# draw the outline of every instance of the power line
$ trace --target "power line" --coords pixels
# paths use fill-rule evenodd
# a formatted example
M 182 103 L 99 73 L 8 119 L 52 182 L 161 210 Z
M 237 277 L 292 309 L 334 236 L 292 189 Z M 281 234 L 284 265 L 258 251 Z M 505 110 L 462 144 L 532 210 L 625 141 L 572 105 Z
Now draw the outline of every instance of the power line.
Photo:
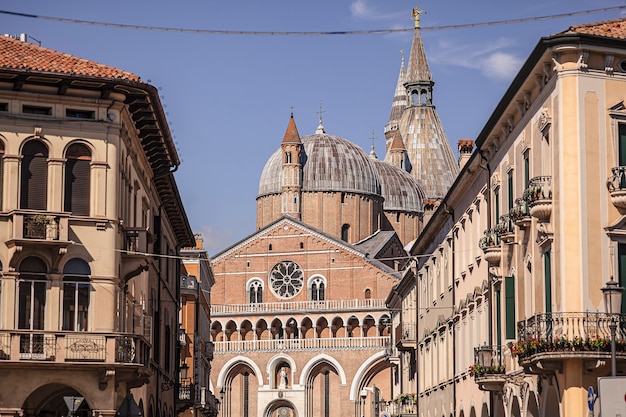
M 377 35 L 412 32 L 415 28 L 385 29 L 380 29 L 324 31 L 250 31 L 180 28 L 112 23 L 65 18 L 32 14 L 23 13 L 4 10 L 0 10 L 0 14 L 66 23 L 107 27 L 125 29 L 198 34 L 221 35 L 273 36 L 313 36 L 336 35 Z M 432 31 L 474 28 L 510 24 L 523 23 L 599 13 L 615 11 L 626 9 L 626 5 L 619 6 L 535 17 L 495 21 L 479 23 L 474 23 L 428 27 L 422 27 L 421 31 Z

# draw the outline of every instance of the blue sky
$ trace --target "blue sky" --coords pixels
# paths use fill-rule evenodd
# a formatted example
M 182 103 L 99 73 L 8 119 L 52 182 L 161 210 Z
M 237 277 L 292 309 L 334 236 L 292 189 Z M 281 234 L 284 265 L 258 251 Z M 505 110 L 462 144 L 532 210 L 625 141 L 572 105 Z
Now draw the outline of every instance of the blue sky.
M 307 36 L 252 36 L 152 31 L 70 23 L 0 14 L 0 32 L 10 34 L 25 33 L 41 42 L 43 46 L 133 72 L 159 89 L 183 164 L 175 175 L 192 228 L 203 235 L 210 255 L 255 232 L 255 205 L 259 176 L 266 161 L 281 142 L 292 107 L 301 136 L 313 133 L 318 123 L 320 100 L 323 104 L 325 131 L 351 140 L 369 152 L 373 136 L 378 156 L 384 157 L 383 126 L 387 123 L 403 50 L 408 57 L 412 34 Z M 521 23 L 467 29 L 427 30 L 434 27 L 546 16 L 625 5 L 622 0 L 497 0 L 428 0 L 416 1 L 334 0 L 298 1 L 289 0 L 245 1 L 188 0 L 178 1 L 144 0 L 89 2 L 82 0 L 2 0 L 0 10 L 79 20 L 158 27 L 255 31 L 340 31 L 412 28 L 411 9 L 418 4 L 426 13 L 422 18 L 424 44 L 435 83 L 434 102 L 454 151 L 459 138 L 475 138 L 518 70 L 540 38 L 562 31 L 573 25 L 622 17 L 624 10 Z

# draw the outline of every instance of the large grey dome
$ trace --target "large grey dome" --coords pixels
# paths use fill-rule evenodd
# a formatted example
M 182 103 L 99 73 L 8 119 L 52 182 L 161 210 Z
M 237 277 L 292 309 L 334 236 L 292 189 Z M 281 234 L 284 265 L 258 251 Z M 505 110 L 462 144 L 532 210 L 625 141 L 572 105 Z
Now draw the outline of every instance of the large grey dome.
M 372 161 L 360 147 L 345 139 L 324 133 L 317 133 L 301 138 L 304 148 L 302 192 L 319 191 L 347 192 L 361 194 L 381 195 L 381 188 L 378 174 Z M 280 147 L 268 160 L 262 172 L 259 187 L 259 196 L 281 193 L 282 171 L 282 151 Z
M 385 211 L 423 212 L 423 200 L 425 195 L 423 190 L 418 181 L 407 172 L 386 162 L 376 159 L 372 159 L 379 175 L 382 187 L 381 191 L 384 198 L 383 209 Z

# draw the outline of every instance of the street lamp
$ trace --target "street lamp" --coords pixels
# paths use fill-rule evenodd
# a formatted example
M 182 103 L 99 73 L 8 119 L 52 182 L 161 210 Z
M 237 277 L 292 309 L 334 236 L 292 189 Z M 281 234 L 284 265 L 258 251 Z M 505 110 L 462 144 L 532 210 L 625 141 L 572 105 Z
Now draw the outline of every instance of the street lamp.
M 624 288 L 611 278 L 602 289 L 606 311 L 610 318 L 609 326 L 611 334 L 611 376 L 616 377 L 616 336 L 617 320 L 615 320 L 615 315 L 619 315 L 621 311 L 622 297 Z

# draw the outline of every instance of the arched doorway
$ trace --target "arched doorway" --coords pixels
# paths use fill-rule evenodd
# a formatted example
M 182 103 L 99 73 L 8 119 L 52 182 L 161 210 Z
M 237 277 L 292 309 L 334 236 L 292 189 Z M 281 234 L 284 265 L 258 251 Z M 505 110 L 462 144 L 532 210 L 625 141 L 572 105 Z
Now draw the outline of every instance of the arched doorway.
M 68 417 L 68 406 L 65 400 L 67 398 L 83 397 L 78 391 L 66 385 L 60 384 L 47 384 L 37 389 L 31 393 L 23 403 L 22 408 L 24 417 Z M 83 399 L 77 407 L 73 414 L 76 417 L 91 417 L 92 412 L 87 400 Z
M 263 414 L 263 417 L 298 417 L 297 409 L 291 402 L 287 400 L 281 399 L 268 404 Z

